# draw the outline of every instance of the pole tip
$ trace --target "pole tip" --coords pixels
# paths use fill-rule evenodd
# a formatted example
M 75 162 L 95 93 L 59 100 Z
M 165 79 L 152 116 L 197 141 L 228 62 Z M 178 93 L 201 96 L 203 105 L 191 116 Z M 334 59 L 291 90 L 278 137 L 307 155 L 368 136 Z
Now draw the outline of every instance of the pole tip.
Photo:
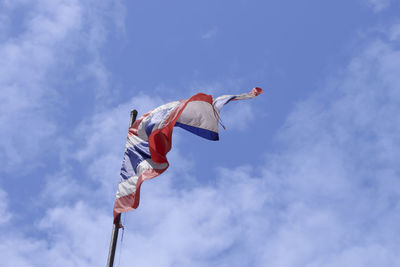
M 137 110 L 133 109 L 132 111 L 131 109 L 130 116 L 130 127 L 132 126 L 136 119 L 138 113 Z

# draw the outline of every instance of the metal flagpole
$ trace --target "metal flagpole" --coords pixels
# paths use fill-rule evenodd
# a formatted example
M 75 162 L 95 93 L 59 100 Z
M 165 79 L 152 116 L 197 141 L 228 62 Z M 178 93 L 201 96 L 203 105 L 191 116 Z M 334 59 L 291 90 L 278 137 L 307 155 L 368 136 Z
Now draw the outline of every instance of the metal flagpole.
M 111 237 L 110 246 L 107 264 L 107 267 L 113 267 L 114 261 L 115 253 L 118 237 L 118 233 L 120 228 L 122 228 L 121 221 L 121 214 L 118 214 L 114 221 L 112 233 Z M 137 112 L 136 110 L 132 110 L 130 114 L 130 127 L 132 126 L 135 121 L 137 116 Z
M 111 239 L 109 252 L 107 264 L 107 267 L 113 267 L 115 254 L 116 247 L 118 238 L 118 234 L 119 230 L 122 226 L 120 222 L 121 214 L 118 214 L 114 222 L 113 227 Z

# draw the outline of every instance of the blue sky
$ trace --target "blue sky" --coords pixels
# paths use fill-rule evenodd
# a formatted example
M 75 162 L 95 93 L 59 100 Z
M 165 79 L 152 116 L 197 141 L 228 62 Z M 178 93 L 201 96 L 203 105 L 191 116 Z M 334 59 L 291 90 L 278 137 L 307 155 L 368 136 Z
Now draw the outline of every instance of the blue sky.
M 282 1 L 239 0 L 235 1 L 154 1 L 0 0 L 0 254 L 3 266 L 105 266 L 112 224 L 112 211 L 131 108 L 137 109 L 140 115 L 161 104 L 203 92 L 216 96 L 246 92 L 257 86 L 264 88 L 264 93 L 254 100 L 231 103 L 221 112 L 226 129 L 220 132 L 220 142 L 207 141 L 177 128 L 173 137 L 173 148 L 169 155 L 170 167 L 163 175 L 143 184 L 140 208 L 123 216 L 125 229 L 123 242 L 118 244 L 116 263 L 120 266 L 266 266 L 274 267 L 394 266 L 399 262 L 400 180 L 400 122 L 398 116 L 400 108 L 400 3 L 394 0 Z

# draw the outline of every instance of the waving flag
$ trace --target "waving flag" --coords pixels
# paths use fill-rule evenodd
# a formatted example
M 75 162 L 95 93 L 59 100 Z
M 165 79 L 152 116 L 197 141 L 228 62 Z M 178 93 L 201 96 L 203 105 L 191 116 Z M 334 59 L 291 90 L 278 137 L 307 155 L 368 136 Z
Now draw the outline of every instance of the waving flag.
M 262 88 L 254 88 L 251 92 L 239 95 L 225 95 L 213 99 L 211 95 L 207 95 L 202 93 L 197 94 L 186 100 L 172 102 L 161 106 L 145 114 L 137 120 L 134 123 L 129 129 L 119 183 L 114 208 L 114 218 L 120 213 L 137 208 L 139 204 L 140 194 L 140 188 L 143 181 L 153 178 L 161 174 L 168 168 L 169 164 L 166 157 L 171 148 L 171 140 L 173 127 L 177 126 L 209 140 L 219 140 L 218 132 L 219 112 L 223 106 L 233 100 L 237 100 L 254 98 L 262 92 Z

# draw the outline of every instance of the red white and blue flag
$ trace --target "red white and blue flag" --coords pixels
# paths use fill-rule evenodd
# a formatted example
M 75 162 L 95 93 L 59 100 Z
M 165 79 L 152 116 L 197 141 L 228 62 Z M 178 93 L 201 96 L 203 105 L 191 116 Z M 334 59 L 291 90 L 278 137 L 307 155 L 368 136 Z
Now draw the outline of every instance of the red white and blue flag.
M 120 213 L 137 208 L 139 204 L 140 194 L 140 188 L 143 181 L 156 177 L 165 171 L 169 165 L 166 155 L 170 151 L 172 142 L 171 141 L 174 126 L 180 127 L 204 138 L 211 140 L 219 140 L 218 132 L 219 112 L 224 105 L 234 100 L 249 99 L 261 94 L 262 89 L 256 87 L 251 92 L 238 95 L 225 95 L 213 99 L 211 95 L 199 93 L 186 100 L 172 102 L 161 106 L 145 114 L 135 121 L 129 129 L 119 183 L 114 208 L 114 218 Z

